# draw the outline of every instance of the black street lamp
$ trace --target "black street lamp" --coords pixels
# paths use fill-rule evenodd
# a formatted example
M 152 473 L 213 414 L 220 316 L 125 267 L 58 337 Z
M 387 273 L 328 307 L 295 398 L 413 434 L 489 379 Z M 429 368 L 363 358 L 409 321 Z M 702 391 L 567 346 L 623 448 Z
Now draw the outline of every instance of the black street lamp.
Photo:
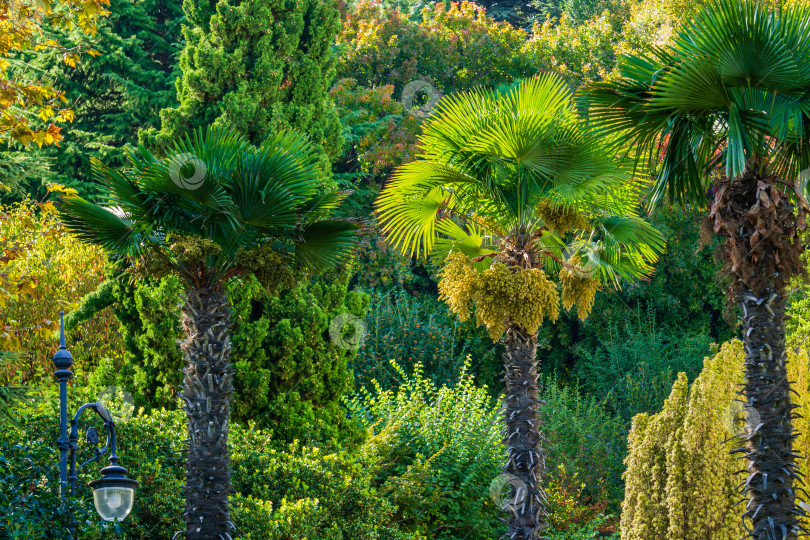
M 73 372 L 69 370 L 73 363 L 73 357 L 66 347 L 63 312 L 60 312 L 60 347 L 53 357 L 53 361 L 57 369 L 55 375 L 60 385 L 60 437 L 57 442 L 60 453 L 60 499 L 64 500 L 69 482 L 71 495 L 76 495 L 77 472 L 87 464 L 96 461 L 109 450 L 110 454 L 110 465 L 101 470 L 102 477 L 89 483 L 93 490 L 95 508 L 104 521 L 122 521 L 130 512 L 133 506 L 135 489 L 139 482 L 126 477 L 126 469 L 118 465 L 118 457 L 116 451 L 116 436 L 114 423 L 108 411 L 100 402 L 88 403 L 81 406 L 70 422 L 70 431 L 68 435 L 67 396 L 67 382 L 72 378 Z M 106 445 L 100 450 L 97 446 L 99 440 L 97 430 L 92 426 L 86 431 L 85 440 L 88 444 L 96 446 L 94 457 L 77 467 L 76 460 L 79 436 L 78 421 L 83 412 L 88 409 L 95 411 L 103 421 L 107 432 Z

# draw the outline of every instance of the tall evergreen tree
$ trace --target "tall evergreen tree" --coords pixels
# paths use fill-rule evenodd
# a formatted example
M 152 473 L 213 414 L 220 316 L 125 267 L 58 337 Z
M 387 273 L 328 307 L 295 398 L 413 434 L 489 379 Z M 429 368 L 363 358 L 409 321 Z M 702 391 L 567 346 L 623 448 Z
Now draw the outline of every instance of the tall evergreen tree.
M 340 17 L 335 0 L 219 0 L 215 3 L 205 0 L 185 0 L 184 7 L 189 23 L 184 29 L 187 44 L 180 61 L 183 74 L 177 85 L 179 107 L 163 111 L 163 126 L 157 140 L 159 144 L 175 138 L 190 129 L 211 124 L 224 125 L 235 129 L 257 145 L 268 136 L 288 127 L 307 134 L 320 155 L 320 168 L 326 173 L 330 168 L 330 161 L 341 147 L 339 119 L 327 91 L 336 72 L 331 46 L 340 28 Z
M 255 421 L 259 427 L 272 430 L 274 442 L 284 446 L 294 441 L 319 445 L 335 441 L 345 444 L 357 438 L 356 426 L 341 406 L 341 399 L 351 390 L 353 377 L 347 365 L 356 355 L 362 328 L 358 321 L 364 317 L 369 298 L 364 293 L 348 290 L 349 275 L 346 268 L 323 279 L 303 280 L 282 294 L 267 294 L 256 280 L 240 280 L 229 283 L 228 292 L 234 323 L 232 334 L 232 362 L 234 366 L 234 395 L 232 416 L 235 421 Z M 179 395 L 183 379 L 183 356 L 176 343 L 184 337 L 180 325 L 183 284 L 176 276 L 130 283 L 115 272 L 109 280 L 83 299 L 81 306 L 66 318 L 69 328 L 81 324 L 109 306 L 114 306 L 126 348 L 123 358 L 104 359 L 93 372 L 92 383 L 98 386 L 119 385 L 133 392 L 136 407 L 172 407 Z M 331 336 L 335 331 L 342 332 L 339 340 Z
M 60 36 L 60 41 L 75 46 L 93 47 L 102 54 L 91 61 L 80 61 L 74 69 L 65 65 L 58 50 L 38 56 L 31 61 L 31 68 L 42 73 L 63 90 L 76 115 L 76 120 L 62 127 L 63 140 L 60 148 L 50 147 L 42 151 L 51 163 L 51 174 L 47 179 L 75 188 L 83 195 L 94 197 L 105 189 L 92 181 L 90 158 L 95 157 L 116 168 L 126 163 L 124 148 L 137 139 L 139 130 L 159 126 L 159 111 L 176 103 L 174 85 L 178 72 L 175 66 L 182 44 L 181 25 L 184 15 L 178 3 L 167 0 L 113 0 L 109 6 L 110 16 L 99 21 L 98 33 L 91 37 L 76 31 Z M 39 185 L 28 185 L 29 190 L 36 191 Z

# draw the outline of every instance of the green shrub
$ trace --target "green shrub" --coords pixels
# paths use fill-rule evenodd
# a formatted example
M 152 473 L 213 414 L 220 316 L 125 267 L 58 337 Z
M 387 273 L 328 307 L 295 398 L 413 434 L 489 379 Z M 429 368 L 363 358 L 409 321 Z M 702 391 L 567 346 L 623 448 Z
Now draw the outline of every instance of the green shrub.
M 407 373 L 411 372 L 417 363 L 421 365 L 422 374 L 439 386 L 452 383 L 457 380 L 468 355 L 473 359 L 470 370 L 480 385 L 496 389 L 500 387 L 499 377 L 502 362 L 499 346 L 493 345 L 484 332 L 476 328 L 472 322 L 460 323 L 449 311 L 446 304 L 429 294 L 414 296 L 399 287 L 387 290 L 372 292 L 366 320 L 366 336 L 360 349 L 350 365 L 355 374 L 356 387 L 371 387 L 373 379 L 384 389 L 394 388 L 403 381 L 399 370 L 394 367 L 393 361 Z
M 587 504 L 602 505 L 601 511 L 609 511 L 618 515 L 619 505 L 623 497 L 623 484 L 621 476 L 624 469 L 622 461 L 626 453 L 626 425 L 621 418 L 606 410 L 603 404 L 594 398 L 583 394 L 578 386 L 564 386 L 557 379 L 550 378 L 545 381 L 542 397 L 545 402 L 541 410 L 544 425 L 543 432 L 548 441 L 545 446 L 548 469 L 553 475 L 562 470 L 576 478 L 583 484 L 575 499 Z M 566 485 L 558 479 L 559 491 Z M 570 514 L 566 510 L 562 515 Z
M 464 363 L 457 384 L 438 388 L 417 368 L 412 375 L 398 369 L 402 383 L 396 392 L 382 389 L 356 394 L 349 403 L 349 413 L 369 431 L 363 445 L 337 450 L 294 443 L 282 445 L 254 423 L 232 425 L 230 433 L 233 478 L 232 515 L 240 538 L 271 540 L 346 540 L 492 539 L 503 533 L 502 513 L 489 494 L 491 482 L 500 474 L 502 458 L 500 408 L 484 387 L 475 386 Z M 138 540 L 170 538 L 183 527 L 186 428 L 183 412 L 160 409 L 120 418 L 117 431 L 121 464 L 140 482 L 132 515 L 116 526 L 101 524 L 93 509 L 92 494 L 86 483 L 98 477 L 101 464 L 90 464 L 79 473 L 79 497 L 70 503 L 77 520 L 80 539 L 122 538 Z M 25 539 L 68 538 L 69 514 L 57 512 L 58 458 L 54 442 L 58 434 L 56 385 L 51 385 L 17 409 L 18 424 L 0 432 L 0 538 Z M 617 421 L 579 397 L 573 389 L 563 390 L 551 381 L 546 392 L 549 464 L 565 464 L 572 476 L 589 483 L 611 474 L 600 460 L 600 452 L 611 452 L 610 431 Z M 559 529 L 588 531 L 603 526 L 606 504 L 597 502 L 581 485 L 575 493 L 562 475 L 551 475 L 548 485 L 550 500 L 565 502 L 552 507 L 552 516 Z M 69 410 L 95 398 L 94 391 L 87 387 L 72 387 Z M 82 420 L 82 428 L 100 423 L 89 413 Z M 92 457 L 91 451 L 82 444 L 80 462 Z M 123 410 L 112 406 L 110 411 L 119 416 Z
M 270 447 L 270 435 L 252 425 L 248 428 L 232 425 L 230 436 L 234 492 L 231 498 L 234 522 L 240 537 L 267 540 L 292 540 L 306 537 L 312 540 L 333 540 L 352 538 L 363 540 L 415 539 L 419 536 L 401 533 L 393 522 L 395 507 L 372 486 L 372 474 L 366 464 L 355 455 L 344 452 L 330 453 L 293 444 L 283 451 Z M 139 483 L 132 515 L 115 527 L 102 525 L 93 508 L 92 493 L 85 483 L 97 477 L 100 466 L 89 464 L 79 475 L 79 498 L 72 504 L 78 524 L 78 538 L 85 540 L 112 537 L 138 540 L 171 538 L 175 532 L 183 529 L 185 441 L 186 435 L 185 419 L 181 411 L 156 410 L 119 423 L 117 430 L 121 463 Z M 67 513 L 57 514 L 58 456 L 54 444 L 58 431 L 53 391 L 38 402 L 45 404 L 19 411 L 20 428 L 0 431 L 0 538 L 35 540 L 50 538 L 69 539 Z M 73 390 L 72 409 L 84 398 L 91 397 L 88 389 Z M 83 418 L 83 427 L 99 423 L 88 416 Z M 88 459 L 92 454 L 84 448 L 79 458 Z
M 86 498 L 71 499 L 62 507 L 58 499 L 59 477 L 56 463 L 58 458 L 53 445 L 53 437 L 47 445 L 38 440 L 26 442 L 23 433 L 4 425 L 3 433 L 0 437 L 0 537 L 17 540 L 33 540 L 49 538 L 69 538 L 70 533 L 71 517 L 80 525 L 87 539 L 102 538 L 103 528 L 92 506 L 92 501 Z
M 374 392 L 362 391 L 349 402 L 350 411 L 368 426 L 372 434 L 364 448 L 366 455 L 377 463 L 377 478 L 382 490 L 398 507 L 398 518 L 408 530 L 419 532 L 430 538 L 448 538 L 493 539 L 503 533 L 499 510 L 489 496 L 489 485 L 500 473 L 504 450 L 501 444 L 499 407 L 483 388 L 476 387 L 468 373 L 469 364 L 462 365 L 459 381 L 455 386 L 439 388 L 425 376 L 418 363 L 412 375 L 394 363 L 401 382 L 396 392 L 383 390 L 378 384 Z
M 411 375 L 392 361 L 401 383 L 396 391 L 386 390 L 377 385 L 375 391 L 362 391 L 349 402 L 349 410 L 369 427 L 371 434 L 363 448 L 365 456 L 377 465 L 376 477 L 382 492 L 398 506 L 397 516 L 404 528 L 434 538 L 492 539 L 504 533 L 503 512 L 490 497 L 490 485 L 501 473 L 505 450 L 501 443 L 501 407 L 489 396 L 485 387 L 476 386 L 469 374 L 470 365 L 468 360 L 459 370 L 459 379 L 456 385 L 439 387 L 428 379 L 418 363 Z M 574 524 L 586 531 L 605 524 L 604 510 L 621 500 L 621 460 L 624 454 L 624 434 L 620 421 L 591 400 L 579 396 L 575 389 L 564 389 L 551 380 L 545 393 L 546 404 L 543 408 L 548 459 L 552 474 L 563 464 L 590 487 L 580 487 L 574 496 L 565 494 L 568 487 L 558 476 L 549 478 L 549 500 L 566 500 L 566 504 L 551 507 L 552 517 L 560 532 L 570 528 L 572 509 L 584 517 Z
M 677 377 L 677 372 L 684 372 L 690 380 L 695 378 L 702 367 L 704 357 L 711 351 L 712 340 L 709 336 L 689 332 L 667 331 L 657 328 L 655 322 L 647 317 L 645 323 L 628 324 L 624 329 L 614 328 L 608 340 L 594 351 L 580 350 L 580 358 L 575 373 L 586 391 L 628 422 L 635 415 L 641 412 L 653 412 L 659 409 L 669 394 L 669 389 Z

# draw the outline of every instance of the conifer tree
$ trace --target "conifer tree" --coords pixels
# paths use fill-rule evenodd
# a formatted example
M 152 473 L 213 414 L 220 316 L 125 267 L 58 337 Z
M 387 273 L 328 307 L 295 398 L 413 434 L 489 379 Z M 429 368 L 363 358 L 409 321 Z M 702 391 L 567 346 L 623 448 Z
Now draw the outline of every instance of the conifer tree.
M 293 441 L 320 444 L 332 441 L 348 442 L 356 439 L 357 431 L 341 406 L 341 400 L 352 388 L 353 377 L 346 364 L 356 355 L 362 326 L 356 322 L 364 318 L 369 299 L 364 293 L 348 291 L 349 273 L 343 270 L 337 277 L 301 281 L 294 288 L 279 295 L 267 295 L 255 281 L 248 280 L 231 283 L 228 294 L 234 319 L 232 358 L 235 369 L 233 415 L 235 421 L 255 421 L 258 426 L 273 431 L 274 442 L 285 445 Z M 130 283 L 114 275 L 82 301 L 81 309 L 67 317 L 69 327 L 80 324 L 112 305 L 127 349 L 123 358 L 105 359 L 94 372 L 93 383 L 99 386 L 118 385 L 131 392 L 138 407 L 173 407 L 181 390 L 183 357 L 176 344 L 184 337 L 179 323 L 183 283 L 175 276 Z M 331 337 L 330 328 L 336 319 L 340 325 L 342 342 Z
M 94 197 L 105 190 L 92 182 L 90 158 L 95 157 L 115 168 L 126 164 L 125 147 L 136 142 L 140 130 L 159 127 L 159 111 L 176 103 L 174 85 L 178 71 L 175 66 L 182 42 L 181 23 L 184 15 L 178 3 L 167 0 L 114 0 L 109 7 L 110 15 L 99 21 L 97 34 L 91 37 L 77 31 L 54 31 L 61 42 L 74 46 L 93 46 L 101 54 L 92 61 L 80 61 L 74 69 L 59 61 L 60 51 L 39 55 L 32 64 L 32 69 L 45 72 L 65 94 L 77 117 L 72 123 L 63 125 L 61 148 L 49 148 L 42 153 L 49 159 L 51 173 L 47 179 L 77 189 L 80 195 Z M 36 192 L 38 185 L 31 185 L 28 190 Z
M 747 409 L 736 393 L 743 380 L 745 355 L 742 342 L 735 340 L 722 346 L 715 356 L 705 359 L 703 370 L 690 387 L 684 373 L 680 374 L 661 412 L 653 415 L 639 414 L 634 418 L 628 444 L 627 470 L 625 474 L 626 490 L 621 519 L 621 539 L 626 540 L 647 540 L 651 538 L 676 538 L 680 540 L 735 540 L 745 536 L 744 524 L 739 520 L 740 485 L 745 483 L 747 475 L 741 457 L 728 452 L 757 430 L 760 423 L 758 414 Z M 801 474 L 808 473 L 807 449 L 810 442 L 810 394 L 803 392 L 794 399 L 799 417 L 793 422 L 798 434 L 793 448 L 803 457 L 796 462 Z M 798 387 L 806 389 L 810 373 L 806 351 L 797 354 L 790 350 L 786 377 Z M 808 494 L 798 489 L 797 498 L 800 504 L 808 502 Z M 808 526 L 806 516 L 801 525 Z
M 340 123 L 328 92 L 335 73 L 335 61 L 331 52 L 331 46 L 340 28 L 340 17 L 335 0 L 302 0 L 295 2 L 283 0 L 219 0 L 215 3 L 204 0 L 186 0 L 183 5 L 190 25 L 183 28 L 187 43 L 179 61 L 183 74 L 177 85 L 179 107 L 163 111 L 163 127 L 157 138 L 158 145 L 182 135 L 189 130 L 211 124 L 224 125 L 237 130 L 255 144 L 260 144 L 268 135 L 290 128 L 309 135 L 310 141 L 319 153 L 322 171 L 329 172 L 331 160 L 341 148 Z

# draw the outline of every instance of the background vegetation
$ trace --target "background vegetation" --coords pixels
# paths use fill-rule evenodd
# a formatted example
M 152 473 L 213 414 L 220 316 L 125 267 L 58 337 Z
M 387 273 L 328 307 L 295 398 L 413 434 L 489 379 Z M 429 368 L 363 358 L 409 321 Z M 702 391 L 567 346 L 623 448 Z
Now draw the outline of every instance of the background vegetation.
M 401 257 L 377 234 L 371 204 L 395 168 L 417 156 L 416 138 L 427 116 L 412 109 L 429 102 L 433 94 L 402 95 L 410 81 L 426 81 L 438 96 L 479 86 L 507 88 L 514 80 L 553 70 L 572 87 L 614 76 L 616 55 L 668 40 L 674 28 L 700 4 L 665 0 L 555 0 L 486 4 L 401 0 L 333 2 L 268 0 L 195 2 L 112 0 L 94 33 L 40 19 L 36 24 L 62 48 L 0 50 L 0 77 L 26 81 L 23 63 L 50 88 L 61 89 L 76 118 L 59 122 L 59 147 L 0 134 L 0 400 L 18 396 L 0 434 L 0 537 L 33 539 L 62 534 L 68 515 L 55 515 L 54 390 L 50 374 L 58 310 L 68 313 L 68 345 L 76 360 L 73 400 L 93 400 L 112 385 L 133 395 L 133 416 L 121 413 L 122 462 L 141 483 L 132 517 L 113 528 L 98 523 L 86 490 L 73 505 L 84 538 L 168 538 L 181 528 L 184 424 L 176 399 L 182 378 L 178 318 L 180 286 L 175 277 L 132 282 L 98 250 L 67 234 L 51 201 L 55 192 L 69 188 L 98 201 L 105 189 L 91 180 L 90 157 L 116 168 L 139 143 L 156 151 L 177 132 L 214 122 L 234 127 L 257 143 L 283 126 L 307 132 L 319 151 L 325 191 L 352 190 L 343 215 L 364 218 L 370 225 L 356 258 L 337 274 L 307 279 L 280 295 L 269 295 L 249 279 L 231 284 L 235 378 L 232 438 L 235 525 L 242 538 L 487 539 L 497 537 L 503 526 L 489 485 L 500 473 L 501 350 L 480 327 L 458 321 L 438 299 L 436 267 Z M 735 313 L 727 313 L 711 245 L 699 241 L 700 210 L 660 207 L 649 219 L 666 236 L 667 248 L 650 279 L 598 292 L 590 317 L 582 322 L 573 311 L 541 329 L 539 357 L 543 359 L 551 539 L 608 537 L 620 530 L 625 538 L 693 537 L 668 516 L 679 510 L 694 512 L 694 522 L 735 537 L 740 533 L 721 510 L 733 502 L 730 490 L 717 498 L 718 515 L 707 515 L 698 494 L 733 466 L 718 449 L 703 469 L 686 474 L 691 453 L 674 455 L 671 440 L 685 449 L 684 426 L 720 436 L 716 419 L 732 396 L 716 373 L 740 373 L 739 345 L 721 345 L 738 333 Z M 810 318 L 804 284 L 796 283 L 790 338 L 801 360 Z M 329 327 L 343 313 L 360 322 L 358 347 L 339 346 Z M 34 134 L 47 133 L 53 123 L 31 105 L 26 121 Z M 639 490 L 655 480 L 656 508 L 639 504 Z M 99 51 L 97 58 L 85 53 L 66 63 L 65 49 Z M 649 463 L 663 463 L 674 472 L 658 478 Z M 796 379 L 806 390 L 806 373 Z

